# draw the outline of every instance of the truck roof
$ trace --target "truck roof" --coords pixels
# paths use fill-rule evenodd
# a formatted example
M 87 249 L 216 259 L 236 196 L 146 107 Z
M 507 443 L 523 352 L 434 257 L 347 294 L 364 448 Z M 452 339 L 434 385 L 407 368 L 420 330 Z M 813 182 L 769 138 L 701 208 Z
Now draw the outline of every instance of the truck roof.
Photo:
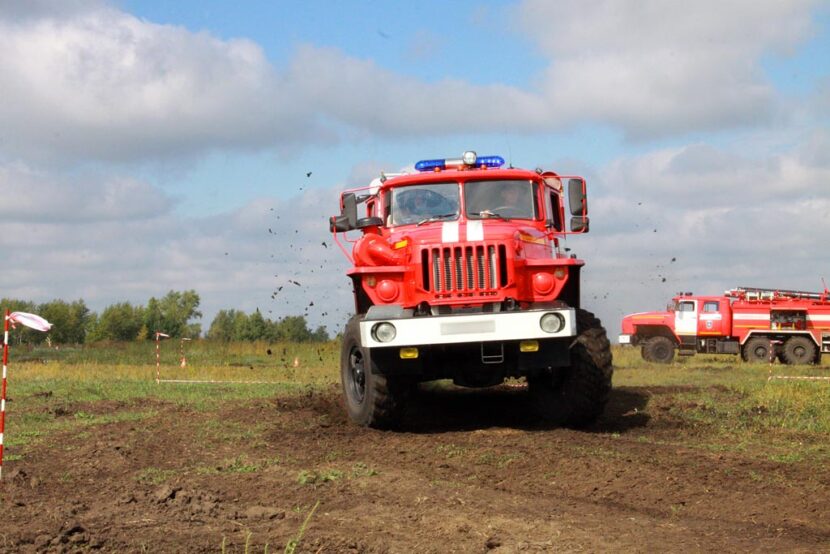
M 417 172 L 390 177 L 383 183 L 383 187 L 439 182 L 466 180 L 528 180 L 539 178 L 539 174 L 534 171 L 523 169 L 511 168 L 507 169 L 465 169 L 461 170 L 451 169 L 437 171 Z

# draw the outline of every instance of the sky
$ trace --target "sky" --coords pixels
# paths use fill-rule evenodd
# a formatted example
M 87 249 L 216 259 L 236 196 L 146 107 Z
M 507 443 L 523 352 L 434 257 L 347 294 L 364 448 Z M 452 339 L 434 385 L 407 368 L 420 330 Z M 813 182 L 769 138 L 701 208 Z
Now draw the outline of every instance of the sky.
M 677 290 L 714 295 L 739 285 L 820 291 L 830 271 L 830 1 L 535 0 L 434 2 L 212 1 L 0 0 L 0 297 L 38 301 L 83 299 L 94 312 L 124 300 L 140 305 L 171 290 L 195 290 L 200 296 L 205 331 L 219 309 L 257 310 L 273 320 L 298 314 L 336 334 L 354 308 L 346 260 L 328 233 L 328 217 L 338 211 L 338 192 L 426 158 L 457 157 L 465 150 L 504 157 L 513 165 L 587 177 L 592 232 L 567 238 L 567 246 L 584 260 L 582 304 L 599 316 L 614 339 L 624 313 L 662 308 Z

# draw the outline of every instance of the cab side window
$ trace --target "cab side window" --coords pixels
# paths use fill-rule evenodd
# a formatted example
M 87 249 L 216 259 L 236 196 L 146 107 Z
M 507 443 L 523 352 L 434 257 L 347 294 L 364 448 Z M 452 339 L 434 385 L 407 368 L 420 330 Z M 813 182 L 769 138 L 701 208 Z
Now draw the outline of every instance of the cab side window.
M 715 301 L 704 302 L 703 312 L 708 313 L 717 313 L 719 310 L 719 302 Z
M 544 198 L 546 218 L 552 222 L 552 229 L 556 231 L 563 231 L 562 227 L 561 214 L 559 208 L 559 194 L 555 191 L 549 188 L 545 188 L 545 194 Z

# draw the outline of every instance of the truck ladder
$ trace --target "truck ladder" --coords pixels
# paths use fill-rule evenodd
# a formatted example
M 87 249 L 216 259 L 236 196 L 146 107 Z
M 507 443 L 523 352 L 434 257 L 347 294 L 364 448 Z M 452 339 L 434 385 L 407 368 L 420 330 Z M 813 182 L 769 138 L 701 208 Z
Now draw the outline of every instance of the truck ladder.
M 742 297 L 748 300 L 771 300 L 777 298 L 807 299 L 824 301 L 828 299 L 828 292 L 821 293 L 813 292 L 789 290 L 749 287 L 739 287 L 724 292 L 725 296 L 740 298 Z

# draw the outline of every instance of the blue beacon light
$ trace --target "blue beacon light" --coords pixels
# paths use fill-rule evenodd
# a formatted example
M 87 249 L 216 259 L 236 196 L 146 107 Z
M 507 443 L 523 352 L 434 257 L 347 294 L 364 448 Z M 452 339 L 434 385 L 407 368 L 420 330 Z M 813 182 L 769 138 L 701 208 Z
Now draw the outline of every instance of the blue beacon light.
M 418 171 L 434 171 L 436 168 L 441 170 L 446 169 L 445 159 L 434 159 L 432 160 L 421 160 L 415 164 L 415 169 Z
M 420 172 L 433 171 L 437 169 L 442 170 L 446 169 L 449 161 L 449 165 L 464 165 L 461 160 L 433 159 L 418 161 L 415 165 L 415 169 Z M 477 156 L 474 166 L 479 167 L 484 166 L 490 168 L 497 168 L 505 165 L 505 160 L 500 156 Z
M 483 165 L 487 167 L 497 168 L 502 166 L 505 164 L 505 160 L 500 156 L 479 156 L 476 160 L 476 166 L 481 166 Z

